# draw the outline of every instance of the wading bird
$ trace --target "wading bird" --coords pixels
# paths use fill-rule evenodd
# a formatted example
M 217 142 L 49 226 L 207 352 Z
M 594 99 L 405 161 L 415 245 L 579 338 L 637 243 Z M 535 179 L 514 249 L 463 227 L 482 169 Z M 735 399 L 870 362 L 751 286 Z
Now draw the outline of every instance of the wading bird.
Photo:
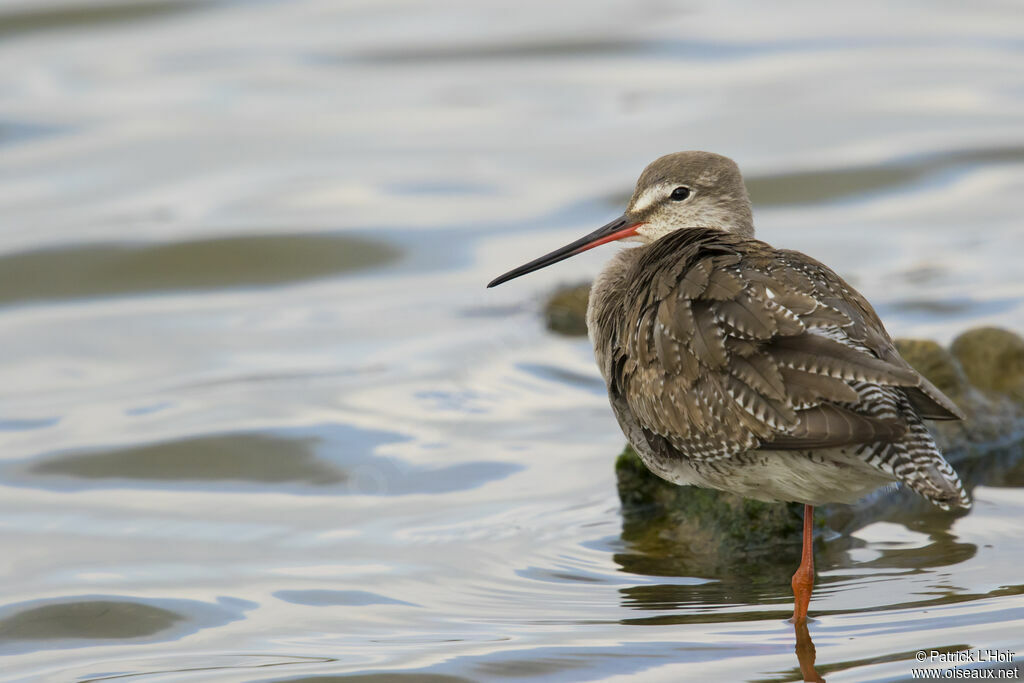
M 738 167 L 731 159 L 707 152 L 681 152 L 658 158 L 643 171 L 624 215 L 580 239 L 494 279 L 489 288 L 617 239 L 640 243 L 615 255 L 592 285 L 586 323 L 614 413 L 627 438 L 650 471 L 673 483 L 713 488 L 764 501 L 792 501 L 804 504 L 802 562 L 792 579 L 795 624 L 805 623 L 813 582 L 813 507 L 830 502 L 851 503 L 879 486 L 897 481 L 944 509 L 971 506 L 965 490 L 922 421 L 963 419 L 957 406 L 902 359 L 871 304 L 832 270 L 800 252 L 778 249 L 754 238 L 751 204 Z

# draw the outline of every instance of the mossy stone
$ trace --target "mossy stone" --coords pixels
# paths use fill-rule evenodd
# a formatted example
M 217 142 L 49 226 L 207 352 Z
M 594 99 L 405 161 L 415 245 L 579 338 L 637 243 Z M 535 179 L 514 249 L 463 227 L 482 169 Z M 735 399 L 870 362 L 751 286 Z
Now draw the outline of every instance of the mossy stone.
M 568 336 L 582 336 L 587 334 L 586 316 L 590 287 L 589 283 L 562 286 L 551 295 L 544 308 L 545 319 L 547 328 L 554 332 Z
M 984 391 L 1006 395 L 1020 403 L 1024 403 L 1024 339 L 1009 330 L 993 327 L 982 327 L 969 330 L 961 334 L 952 342 L 952 352 L 962 366 L 969 382 L 974 386 Z
M 802 505 L 760 502 L 717 490 L 675 485 L 660 478 L 648 470 L 631 446 L 627 445 L 616 461 L 618 488 L 624 519 L 623 538 L 637 550 L 655 557 L 671 557 L 698 574 L 736 571 L 754 558 L 775 553 L 781 548 L 797 553 L 802 525 Z
M 967 378 L 952 353 L 933 340 L 909 339 L 895 339 L 895 345 L 900 354 L 911 366 L 929 380 L 941 391 L 955 401 L 964 394 L 967 388 Z

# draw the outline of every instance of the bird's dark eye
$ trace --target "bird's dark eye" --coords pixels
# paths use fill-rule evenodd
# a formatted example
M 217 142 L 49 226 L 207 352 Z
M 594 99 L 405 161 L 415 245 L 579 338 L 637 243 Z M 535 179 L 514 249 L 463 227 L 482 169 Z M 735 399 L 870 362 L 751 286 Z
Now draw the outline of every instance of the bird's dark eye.
M 677 201 L 682 201 L 688 198 L 691 194 L 689 188 L 680 186 L 674 189 L 670 196 L 672 200 Z

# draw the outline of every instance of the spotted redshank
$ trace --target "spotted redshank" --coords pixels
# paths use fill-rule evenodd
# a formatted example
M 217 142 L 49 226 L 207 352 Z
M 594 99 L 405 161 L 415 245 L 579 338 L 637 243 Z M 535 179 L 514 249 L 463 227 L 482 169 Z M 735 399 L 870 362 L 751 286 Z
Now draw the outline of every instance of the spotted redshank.
M 805 623 L 813 582 L 813 507 L 830 502 L 851 503 L 883 484 L 900 482 L 943 509 L 971 506 L 960 479 L 939 450 L 922 421 L 963 419 L 957 406 L 917 372 L 899 354 L 876 313 L 863 296 L 825 265 L 797 251 L 777 249 L 755 238 L 751 205 L 738 167 L 730 158 L 693 150 L 660 157 L 643 171 L 625 213 L 591 234 L 494 279 L 489 288 L 611 241 L 625 240 L 640 244 L 616 254 L 593 283 L 586 321 L 614 413 L 626 436 L 650 471 L 673 483 L 713 488 L 764 501 L 792 501 L 804 504 L 802 561 L 792 580 L 795 625 Z

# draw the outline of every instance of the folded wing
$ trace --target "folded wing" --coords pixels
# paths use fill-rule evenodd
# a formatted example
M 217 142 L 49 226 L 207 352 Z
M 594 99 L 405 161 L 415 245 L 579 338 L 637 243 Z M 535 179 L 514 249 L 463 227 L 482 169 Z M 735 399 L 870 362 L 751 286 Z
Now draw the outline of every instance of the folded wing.
M 675 232 L 652 245 L 634 268 L 626 297 L 628 313 L 617 331 L 614 387 L 644 429 L 660 436 L 689 458 L 714 459 L 757 448 L 807 449 L 898 440 L 908 427 L 893 401 L 872 387 L 899 387 L 921 418 L 952 419 L 963 417 L 955 405 L 901 358 L 875 312 L 863 297 L 827 267 L 798 252 L 777 250 L 762 242 L 734 237 L 721 231 L 695 229 Z

